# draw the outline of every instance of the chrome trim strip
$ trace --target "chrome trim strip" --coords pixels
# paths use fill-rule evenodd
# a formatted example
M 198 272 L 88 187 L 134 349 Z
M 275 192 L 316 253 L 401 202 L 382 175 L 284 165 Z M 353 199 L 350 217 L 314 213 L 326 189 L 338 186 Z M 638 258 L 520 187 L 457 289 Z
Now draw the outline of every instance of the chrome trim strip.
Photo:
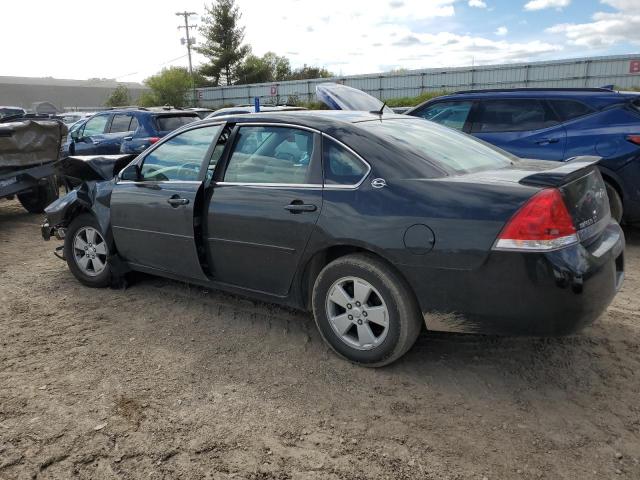
M 216 237 L 211 237 L 207 239 L 210 242 L 214 242 L 229 243 L 246 246 L 255 247 L 266 248 L 284 251 L 285 252 L 291 254 L 295 253 L 296 250 L 292 248 L 275 245 L 265 244 L 245 241 L 229 239 L 222 238 Z
M 161 183 L 162 184 L 199 184 L 204 182 L 200 181 L 166 180 L 158 180 L 138 181 L 122 180 L 118 180 L 117 184 L 135 184 L 144 185 Z
M 316 129 L 310 127 L 299 125 L 286 123 L 272 122 L 262 122 L 256 121 L 254 122 L 235 122 L 236 127 L 241 128 L 245 126 L 275 127 L 295 128 L 308 131 L 319 134 L 322 134 L 322 132 Z
M 125 227 L 113 225 L 112 226 L 113 229 L 117 229 L 131 231 L 146 233 L 156 234 L 161 235 L 166 235 L 174 237 L 190 239 L 194 238 L 193 236 L 189 236 L 183 235 L 164 232 L 156 231 L 141 229 Z
M 263 183 L 241 182 L 215 182 L 215 185 L 228 186 L 241 186 L 254 187 L 277 188 L 297 188 L 318 189 L 322 189 L 322 184 L 297 184 L 275 183 Z

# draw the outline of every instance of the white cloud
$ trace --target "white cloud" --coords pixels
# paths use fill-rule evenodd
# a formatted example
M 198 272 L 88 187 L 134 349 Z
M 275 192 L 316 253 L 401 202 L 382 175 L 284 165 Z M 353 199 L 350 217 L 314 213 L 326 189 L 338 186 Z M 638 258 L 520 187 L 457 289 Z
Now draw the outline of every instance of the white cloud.
M 640 45 L 640 14 L 637 1 L 631 0 L 602 0 L 602 2 L 620 10 L 616 12 L 596 12 L 592 17 L 592 22 L 578 24 L 570 23 L 557 24 L 547 29 L 549 33 L 563 34 L 571 45 L 586 47 L 605 47 L 620 43 L 628 42 Z
M 561 9 L 567 6 L 571 3 L 571 0 L 531 0 L 525 4 L 524 9 L 530 11 L 541 10 L 550 8 L 554 8 Z
M 487 4 L 482 0 L 469 0 L 468 2 L 468 6 L 470 7 L 481 8 L 487 8 Z
M 505 26 L 500 26 L 494 33 L 499 36 L 503 36 L 507 35 L 508 31 L 508 28 Z

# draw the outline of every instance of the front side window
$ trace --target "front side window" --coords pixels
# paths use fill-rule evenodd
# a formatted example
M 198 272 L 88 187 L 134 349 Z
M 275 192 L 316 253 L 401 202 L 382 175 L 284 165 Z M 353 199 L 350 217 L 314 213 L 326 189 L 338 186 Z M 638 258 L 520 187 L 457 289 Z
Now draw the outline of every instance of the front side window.
M 148 154 L 144 159 L 141 172 L 144 181 L 193 181 L 198 180 L 201 165 L 211 144 L 217 137 L 222 127 L 219 125 L 215 125 L 186 131 L 172 138 L 159 146 Z
M 258 126 L 240 127 L 237 134 L 234 148 L 229 159 L 224 178 L 225 182 L 253 183 L 302 184 L 308 183 L 309 166 L 313 156 L 314 144 L 314 134 L 304 130 L 286 127 Z
M 506 132 L 536 130 L 551 127 L 559 123 L 554 114 L 548 107 L 538 100 L 534 99 L 507 99 L 505 100 L 492 100 L 482 101 L 472 129 L 474 133 Z
M 359 183 L 368 172 L 368 166 L 361 161 L 358 157 L 337 143 L 332 140 L 325 138 L 323 141 L 323 157 L 324 183 L 327 185 L 355 185 Z
M 108 121 L 109 117 L 108 115 L 101 115 L 90 119 L 86 123 L 84 128 L 83 135 L 86 137 L 103 134 L 105 130 L 106 125 Z
M 463 129 L 469 115 L 472 105 L 472 101 L 453 102 L 441 102 L 431 105 L 417 113 L 415 115 L 428 120 L 459 130 Z

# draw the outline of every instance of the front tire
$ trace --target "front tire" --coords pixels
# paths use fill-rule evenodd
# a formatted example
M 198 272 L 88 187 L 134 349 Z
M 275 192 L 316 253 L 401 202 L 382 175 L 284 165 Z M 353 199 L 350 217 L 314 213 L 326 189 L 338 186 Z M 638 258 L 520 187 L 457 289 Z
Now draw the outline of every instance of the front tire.
M 406 282 L 386 263 L 372 255 L 364 254 L 353 254 L 336 259 L 322 270 L 316 280 L 312 295 L 312 304 L 316 324 L 323 338 L 336 353 L 350 361 L 368 367 L 378 367 L 390 364 L 406 353 L 414 344 L 420 332 L 422 321 L 418 305 Z
M 30 213 L 36 214 L 43 213 L 46 207 L 58 198 L 58 190 L 57 181 L 54 176 L 47 179 L 46 183 L 40 184 L 31 191 L 17 194 L 18 199 L 24 208 Z
M 109 262 L 109 247 L 98 223 L 92 215 L 86 213 L 78 216 L 71 222 L 65 235 L 64 248 L 65 259 L 72 274 L 84 285 L 97 288 L 109 286 L 111 282 L 111 270 Z
M 622 200 L 619 194 L 615 188 L 609 183 L 605 181 L 605 185 L 610 207 L 611 215 L 618 223 L 622 223 L 623 213 L 623 205 Z

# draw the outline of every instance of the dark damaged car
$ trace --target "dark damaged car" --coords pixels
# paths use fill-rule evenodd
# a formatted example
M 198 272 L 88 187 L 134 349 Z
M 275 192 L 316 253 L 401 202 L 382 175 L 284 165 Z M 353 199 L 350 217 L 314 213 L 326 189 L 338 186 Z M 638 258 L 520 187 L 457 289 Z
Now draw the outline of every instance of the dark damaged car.
M 102 288 L 116 282 L 132 269 L 312 311 L 323 338 L 341 356 L 366 366 L 382 366 L 399 358 L 413 345 L 421 329 L 502 334 L 554 335 L 571 333 L 595 320 L 608 306 L 622 283 L 624 240 L 620 227 L 611 217 L 604 185 L 594 157 L 576 158 L 565 163 L 520 160 L 458 132 L 424 120 L 385 112 L 296 112 L 230 116 L 195 122 L 173 133 L 137 157 L 116 175 L 128 158 L 89 160 L 90 179 L 48 207 L 42 236 L 64 238 L 64 256 L 73 275 L 85 285 Z

